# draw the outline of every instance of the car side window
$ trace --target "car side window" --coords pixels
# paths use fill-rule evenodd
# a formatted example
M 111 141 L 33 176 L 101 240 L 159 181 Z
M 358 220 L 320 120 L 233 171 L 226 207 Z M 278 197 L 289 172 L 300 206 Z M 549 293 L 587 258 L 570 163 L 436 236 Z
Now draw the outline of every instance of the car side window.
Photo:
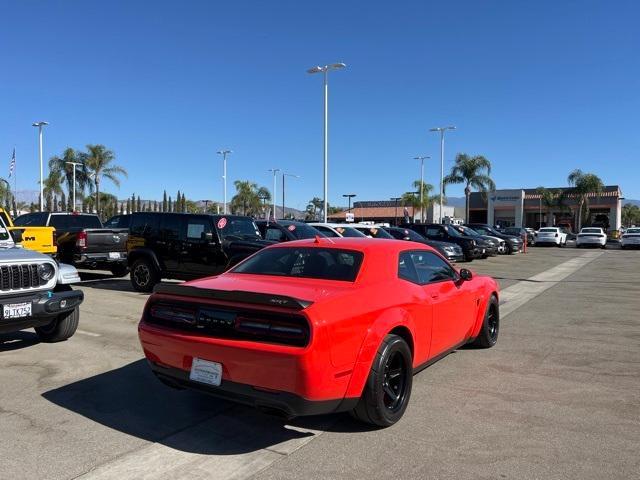
M 173 215 L 163 215 L 160 224 L 160 236 L 165 240 L 172 241 L 179 240 L 181 231 L 181 223 L 182 217 L 178 215 Z
M 330 237 L 339 237 L 339 235 L 332 230 L 326 227 L 322 226 L 317 226 L 313 227 L 315 228 L 324 234 L 325 236 Z
M 270 240 L 280 242 L 287 240 L 285 235 L 279 228 L 275 227 L 267 227 L 265 238 L 266 240 Z
M 412 259 L 411 252 L 401 252 L 399 256 L 398 273 L 398 277 L 413 283 L 420 284 L 420 282 L 414 265 Z
M 419 251 L 404 252 L 400 255 L 402 274 L 407 275 L 406 279 L 412 282 L 411 278 L 416 278 L 415 283 L 422 285 L 449 280 L 453 281 L 457 279 L 457 274 L 451 266 L 439 256 L 431 252 L 419 250 Z M 406 266 L 402 266 L 403 260 Z
M 426 234 L 427 236 L 438 237 L 443 237 L 444 235 L 441 229 L 437 227 L 430 227 L 426 229 Z
M 190 218 L 187 222 L 187 240 L 194 241 L 198 240 L 205 241 L 207 233 L 212 233 L 212 226 L 210 222 L 206 219 L 202 218 Z
M 130 234 L 132 236 L 140 236 L 146 238 L 158 235 L 159 223 L 159 215 L 147 214 L 134 214 L 131 221 Z

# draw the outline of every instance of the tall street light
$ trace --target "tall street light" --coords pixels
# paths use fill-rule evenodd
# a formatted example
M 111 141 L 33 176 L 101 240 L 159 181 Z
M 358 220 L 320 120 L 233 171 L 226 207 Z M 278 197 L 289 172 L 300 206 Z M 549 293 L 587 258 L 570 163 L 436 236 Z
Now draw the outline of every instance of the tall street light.
M 295 178 L 300 178 L 300 176 L 298 175 L 287 173 L 283 173 L 282 176 L 282 216 L 284 220 L 286 218 L 285 209 L 285 178 L 288 176 Z M 275 184 L 274 187 L 275 189 Z
M 347 64 L 341 63 L 336 63 L 329 65 L 312 67 L 306 71 L 310 74 L 323 73 L 324 81 L 324 146 L 323 148 L 324 154 L 324 222 L 327 223 L 328 197 L 328 72 L 331 70 L 335 70 L 345 68 Z
M 420 219 L 421 223 L 424 223 L 424 197 L 423 193 L 424 177 L 424 160 L 432 158 L 429 156 L 417 156 L 413 158 L 416 160 L 420 160 L 421 164 L 420 175 Z
M 73 166 L 73 207 L 72 211 L 75 212 L 76 210 L 76 167 L 83 164 L 76 162 L 68 162 L 68 161 L 64 163 L 68 165 L 70 165 L 69 164 Z
M 44 211 L 44 201 L 43 194 L 44 196 L 43 173 L 43 126 L 49 125 L 49 122 L 44 121 L 33 122 L 32 126 L 38 127 L 39 133 L 39 151 L 40 173 L 40 211 Z
M 230 150 L 221 150 L 216 153 L 223 156 L 223 177 L 222 175 L 223 183 L 223 214 L 227 215 L 227 156 L 229 154 L 233 152 Z
M 276 212 L 276 190 L 277 174 L 280 170 L 281 169 L 274 168 L 273 169 L 269 169 L 267 170 L 273 173 L 273 195 L 272 193 L 273 199 L 272 197 L 273 203 L 273 219 L 275 220 L 277 219 Z
M 351 210 L 351 200 L 352 198 L 357 196 L 357 194 L 343 194 L 342 196 L 346 198 L 348 198 L 348 212 L 352 211 Z
M 440 200 L 439 219 L 439 223 L 442 224 L 443 216 L 442 214 L 443 210 L 443 194 L 444 186 L 443 188 L 444 174 L 444 134 L 446 130 L 454 130 L 457 128 L 454 126 L 447 126 L 445 127 L 438 127 L 432 128 L 428 131 L 435 132 L 440 132 L 441 146 L 440 150 L 441 162 L 441 168 L 440 191 Z

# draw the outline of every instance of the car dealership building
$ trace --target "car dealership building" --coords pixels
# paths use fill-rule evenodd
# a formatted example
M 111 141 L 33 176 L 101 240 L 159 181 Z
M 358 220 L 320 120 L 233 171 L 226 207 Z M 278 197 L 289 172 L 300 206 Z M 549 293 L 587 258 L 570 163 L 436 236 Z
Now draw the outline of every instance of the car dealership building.
M 561 206 L 552 207 L 549 212 L 543 203 L 541 194 L 532 188 L 499 190 L 487 193 L 471 192 L 469 211 L 470 223 L 487 223 L 493 225 L 537 228 L 540 226 L 567 225 L 575 232 L 577 221 L 577 214 L 580 200 L 578 196 L 570 193 L 570 188 L 550 188 L 551 191 L 566 191 Z M 582 220 L 582 225 L 596 224 L 607 227 L 611 230 L 619 230 L 621 222 L 622 193 L 618 185 L 606 186 L 600 194 L 589 194 L 588 198 L 590 217 Z

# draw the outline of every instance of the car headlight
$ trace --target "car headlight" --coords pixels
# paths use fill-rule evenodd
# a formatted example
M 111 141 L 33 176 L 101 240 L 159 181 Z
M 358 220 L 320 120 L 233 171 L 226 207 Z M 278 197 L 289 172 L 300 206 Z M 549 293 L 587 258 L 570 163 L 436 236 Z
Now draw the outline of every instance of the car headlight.
M 454 247 L 450 246 L 447 246 L 443 247 L 443 250 L 449 253 L 454 253 L 455 251 Z
M 48 263 L 43 263 L 45 264 L 39 264 L 37 267 L 37 271 L 40 278 L 45 281 L 48 281 L 52 279 L 55 273 L 55 269 L 52 265 Z

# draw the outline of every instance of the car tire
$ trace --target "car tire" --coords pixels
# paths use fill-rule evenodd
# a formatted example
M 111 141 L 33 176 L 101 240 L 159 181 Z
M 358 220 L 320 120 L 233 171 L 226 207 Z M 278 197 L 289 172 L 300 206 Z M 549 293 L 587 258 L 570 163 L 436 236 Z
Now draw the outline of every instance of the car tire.
M 113 277 L 123 277 L 127 275 L 129 271 L 128 267 L 127 265 L 122 263 L 123 264 L 118 264 L 114 266 L 110 269 L 111 272 Z
M 144 258 L 140 258 L 134 262 L 132 266 L 130 279 L 133 287 L 136 291 L 147 293 L 152 292 L 153 288 L 160 280 L 160 276 L 157 270 L 150 260 Z
M 489 300 L 481 328 L 478 335 L 472 343 L 472 345 L 481 348 L 492 348 L 496 343 L 498 338 L 500 322 L 499 321 L 499 303 L 496 297 L 492 295 L 491 299 Z
M 393 425 L 403 416 L 410 398 L 412 387 L 413 372 L 411 351 L 406 341 L 398 335 L 389 334 L 385 337 L 376 354 L 362 395 L 357 405 L 351 412 L 352 416 L 360 421 L 381 427 L 387 427 Z
M 75 307 L 72 311 L 60 315 L 47 325 L 36 327 L 35 328 L 36 333 L 41 341 L 47 343 L 53 343 L 66 340 L 74 334 L 78 326 L 79 320 L 79 307 Z
M 601 246 L 602 249 L 606 249 L 606 244 L 605 244 Z

